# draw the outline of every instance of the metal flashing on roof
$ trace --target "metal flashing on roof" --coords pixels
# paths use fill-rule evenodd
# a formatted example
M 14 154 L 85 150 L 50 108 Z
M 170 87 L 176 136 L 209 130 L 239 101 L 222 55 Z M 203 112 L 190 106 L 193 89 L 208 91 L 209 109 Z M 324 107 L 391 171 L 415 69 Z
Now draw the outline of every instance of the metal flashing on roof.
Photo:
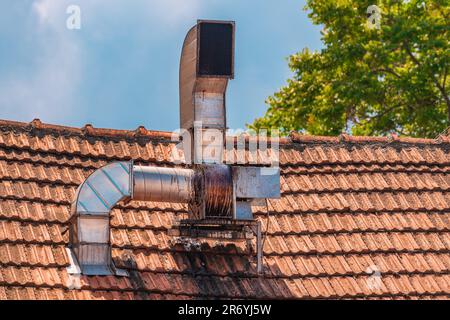
M 87 264 L 82 266 L 80 265 L 76 256 L 72 248 L 66 248 L 66 252 L 69 259 L 69 265 L 66 269 L 69 275 L 93 275 L 102 276 L 113 275 L 125 277 L 129 276 L 128 270 L 118 268 L 114 266 L 114 264 L 95 265 L 91 265 Z

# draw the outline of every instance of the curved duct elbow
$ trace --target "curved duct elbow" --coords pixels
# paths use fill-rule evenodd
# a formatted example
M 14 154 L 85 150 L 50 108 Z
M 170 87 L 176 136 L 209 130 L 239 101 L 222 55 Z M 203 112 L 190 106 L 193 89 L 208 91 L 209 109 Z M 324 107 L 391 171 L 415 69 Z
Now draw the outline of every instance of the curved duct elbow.
M 114 267 L 111 257 L 110 232 L 110 212 L 118 202 L 129 199 L 145 201 L 180 202 L 189 202 L 193 197 L 193 187 L 194 171 L 189 169 L 162 168 L 138 166 L 133 166 L 132 162 L 115 162 L 101 168 L 93 173 L 78 187 L 71 210 L 72 214 L 70 226 L 70 242 L 74 256 L 83 274 L 101 275 L 118 274 L 118 270 Z
M 77 214 L 102 215 L 108 215 L 110 211 L 119 201 L 132 196 L 132 164 L 129 162 L 116 162 L 107 165 L 97 170 L 88 177 L 78 188 L 76 194 L 74 203 L 72 205 L 72 215 Z
M 92 174 L 78 187 L 71 210 L 72 214 L 69 233 L 73 256 L 74 255 L 83 274 L 102 275 L 106 275 L 114 273 L 118 274 L 111 261 L 110 230 L 110 212 L 117 203 L 132 196 L 132 164 L 127 162 L 119 162 L 109 164 L 104 167 L 99 169 Z

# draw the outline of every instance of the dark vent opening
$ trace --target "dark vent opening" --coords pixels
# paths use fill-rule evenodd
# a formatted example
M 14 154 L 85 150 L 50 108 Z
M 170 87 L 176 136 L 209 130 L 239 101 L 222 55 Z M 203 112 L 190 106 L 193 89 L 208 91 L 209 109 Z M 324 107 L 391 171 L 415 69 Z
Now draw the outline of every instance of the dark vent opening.
M 198 73 L 199 76 L 218 76 L 233 77 L 233 35 L 234 27 L 232 23 L 221 23 L 201 22 L 199 25 L 199 50 Z

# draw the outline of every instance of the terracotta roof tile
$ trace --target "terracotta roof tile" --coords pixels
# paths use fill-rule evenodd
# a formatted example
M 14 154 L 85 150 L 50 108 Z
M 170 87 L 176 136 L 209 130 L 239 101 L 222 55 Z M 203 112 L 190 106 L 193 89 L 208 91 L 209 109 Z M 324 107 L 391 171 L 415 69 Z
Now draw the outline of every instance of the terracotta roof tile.
M 182 204 L 134 202 L 120 205 L 112 211 L 111 235 L 114 264 L 131 272 L 131 277 L 82 277 L 78 279 L 68 274 L 66 268 L 69 264 L 67 253 L 69 207 L 77 187 L 94 170 L 112 161 L 133 159 L 138 163 L 147 165 L 174 166 L 172 152 L 175 146 L 171 133 L 151 131 L 141 127 L 133 131 L 101 129 L 88 125 L 81 129 L 44 124 L 37 119 L 29 124 L 0 120 L 0 299 L 180 299 L 203 298 L 355 298 L 426 299 L 450 297 L 450 221 L 450 141 L 441 138 L 436 140 L 392 137 L 313 137 L 294 133 L 280 141 L 280 155 L 282 199 L 268 201 L 268 206 L 253 206 L 254 213 L 263 223 L 263 234 L 267 234 L 264 244 L 264 275 L 257 276 L 254 253 L 244 241 L 201 239 L 201 250 L 188 250 L 168 233 L 176 221 L 187 217 L 187 206 Z M 367 270 L 374 267 L 381 272 L 381 286 L 374 288 Z M 271 154 L 258 151 L 257 158 L 269 164 Z M 256 156 L 245 152 L 245 163 L 251 163 Z M 238 157 L 234 150 L 225 157 Z M 181 161 L 184 154 L 177 151 Z

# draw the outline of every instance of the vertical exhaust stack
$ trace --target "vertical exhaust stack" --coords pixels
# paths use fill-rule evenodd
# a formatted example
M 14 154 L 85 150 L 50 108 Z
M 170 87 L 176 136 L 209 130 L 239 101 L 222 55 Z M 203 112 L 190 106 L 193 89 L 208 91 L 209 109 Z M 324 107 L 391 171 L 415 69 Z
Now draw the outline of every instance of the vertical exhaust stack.
M 264 168 L 223 164 L 223 154 L 227 127 L 226 122 L 226 92 L 228 80 L 234 78 L 234 57 L 235 23 L 228 21 L 212 21 L 200 20 L 187 34 L 182 51 L 180 67 L 180 127 L 188 132 L 188 143 L 189 149 L 185 151 L 186 162 L 193 165 L 188 168 L 166 168 L 134 165 L 133 161 L 111 163 L 93 172 L 79 187 L 72 203 L 70 225 L 70 243 L 72 260 L 77 262 L 79 271 L 73 271 L 91 275 L 126 274 L 121 270 L 115 268 L 111 258 L 110 221 L 111 210 L 121 201 L 148 201 L 185 203 L 189 205 L 189 221 L 216 225 L 221 228 L 228 224 L 244 225 L 248 223 L 255 223 L 251 206 L 253 199 L 280 198 L 280 187 L 279 168 L 272 168 L 271 174 L 267 174 Z M 258 266 L 261 266 L 262 247 L 258 246 Z M 258 224 L 258 244 L 261 238 L 260 224 Z
M 222 163 L 223 149 L 226 127 L 226 92 L 228 80 L 234 78 L 234 61 L 235 23 L 231 21 L 218 21 L 198 20 L 197 24 L 188 32 L 183 45 L 180 66 L 180 128 L 188 131 L 191 139 L 189 149 L 184 151 L 187 156 L 186 162 L 195 164 L 208 163 Z

